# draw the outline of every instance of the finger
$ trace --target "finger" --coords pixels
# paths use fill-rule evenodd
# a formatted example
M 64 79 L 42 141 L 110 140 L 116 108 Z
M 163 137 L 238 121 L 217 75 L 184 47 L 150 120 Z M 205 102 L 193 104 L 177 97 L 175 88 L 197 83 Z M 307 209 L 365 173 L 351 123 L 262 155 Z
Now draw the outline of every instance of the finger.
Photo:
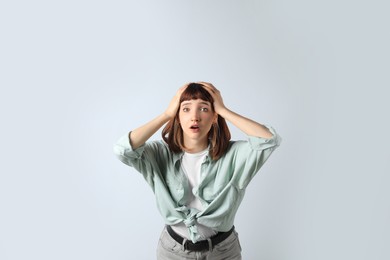
M 211 91 L 212 93 L 216 93 L 217 91 L 217 90 L 212 84 L 205 82 L 198 82 L 204 86 L 204 88 L 210 92 Z
M 198 82 L 198 83 L 203 85 L 206 86 L 213 88 L 215 88 L 211 83 L 200 81 L 202 82 Z
M 216 90 L 212 88 L 209 86 L 204 86 L 205 91 L 206 89 L 213 97 L 216 93 Z
M 178 93 L 179 94 L 183 93 L 188 86 L 190 84 L 188 83 L 179 88 Z
M 189 83 L 185 84 L 179 89 L 182 90 L 183 90 L 187 88 L 189 84 L 187 84 Z

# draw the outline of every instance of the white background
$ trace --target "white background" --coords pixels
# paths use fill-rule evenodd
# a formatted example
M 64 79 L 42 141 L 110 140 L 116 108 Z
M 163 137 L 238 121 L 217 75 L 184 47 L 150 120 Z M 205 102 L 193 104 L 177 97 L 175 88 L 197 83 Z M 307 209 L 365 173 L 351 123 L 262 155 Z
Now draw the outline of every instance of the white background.
M 388 5 L 383 1 L 311 0 L 281 1 L 226 0 L 222 1 L 189 0 L 103 1 L 3 1 L 0 5 L 0 114 L 1 118 L 0 209 L 0 260 L 7 260 L 146 260 L 155 259 L 155 250 L 163 222 L 155 206 L 153 194 L 140 174 L 116 160 L 111 147 L 121 135 L 153 118 L 163 111 L 178 88 L 188 81 L 209 81 L 219 88 L 228 107 L 241 114 L 274 127 L 283 138 L 283 142 L 250 185 L 236 219 L 236 226 L 240 235 L 244 259 L 287 260 L 355 260 L 390 259 L 390 185 L 388 100 L 390 47 Z M 238 130 L 232 127 L 233 139 L 245 138 Z

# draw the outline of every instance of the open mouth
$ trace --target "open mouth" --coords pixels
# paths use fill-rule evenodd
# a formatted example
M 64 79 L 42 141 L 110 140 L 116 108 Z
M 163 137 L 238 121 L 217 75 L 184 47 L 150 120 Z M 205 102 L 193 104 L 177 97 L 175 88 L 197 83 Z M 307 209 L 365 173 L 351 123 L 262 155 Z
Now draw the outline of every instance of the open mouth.
M 191 129 L 195 129 L 193 130 L 199 129 L 199 126 L 195 125 L 194 125 L 189 128 Z

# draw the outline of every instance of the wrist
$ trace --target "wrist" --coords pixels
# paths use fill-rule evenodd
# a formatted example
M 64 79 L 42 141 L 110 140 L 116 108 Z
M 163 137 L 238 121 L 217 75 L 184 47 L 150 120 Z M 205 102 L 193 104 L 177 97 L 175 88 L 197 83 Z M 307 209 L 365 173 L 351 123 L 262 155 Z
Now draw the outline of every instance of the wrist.
M 174 116 L 172 116 L 169 112 L 165 112 L 160 115 L 160 116 L 162 120 L 166 122 L 174 118 Z
M 217 114 L 225 118 L 225 116 L 231 111 L 227 108 L 225 107 L 221 107 L 223 108 L 220 108 L 217 110 L 216 111 Z

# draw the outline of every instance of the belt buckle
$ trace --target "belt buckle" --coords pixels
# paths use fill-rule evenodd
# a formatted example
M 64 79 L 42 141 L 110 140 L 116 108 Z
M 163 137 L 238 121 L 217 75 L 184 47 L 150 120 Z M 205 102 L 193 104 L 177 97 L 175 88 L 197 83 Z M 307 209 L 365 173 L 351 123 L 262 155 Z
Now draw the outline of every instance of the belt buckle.
M 184 249 L 190 251 L 195 251 L 199 252 L 201 251 L 210 250 L 210 246 L 209 244 L 205 244 L 203 245 L 198 243 L 193 243 L 192 241 L 188 240 L 183 244 Z M 204 249 L 203 247 L 204 246 Z

